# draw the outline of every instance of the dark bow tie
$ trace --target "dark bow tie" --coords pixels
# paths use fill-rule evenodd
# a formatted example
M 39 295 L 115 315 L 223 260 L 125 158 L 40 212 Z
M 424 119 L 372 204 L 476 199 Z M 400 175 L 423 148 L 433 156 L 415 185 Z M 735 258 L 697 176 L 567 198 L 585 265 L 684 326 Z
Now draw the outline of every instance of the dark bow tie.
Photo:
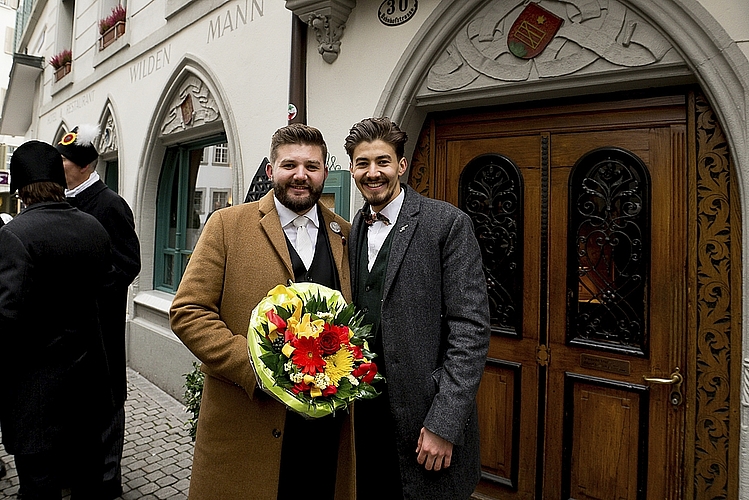
M 374 213 L 370 212 L 368 213 L 363 213 L 364 222 L 369 226 L 371 226 L 377 221 L 381 221 L 384 225 L 389 225 L 390 223 L 389 219 L 381 213 Z

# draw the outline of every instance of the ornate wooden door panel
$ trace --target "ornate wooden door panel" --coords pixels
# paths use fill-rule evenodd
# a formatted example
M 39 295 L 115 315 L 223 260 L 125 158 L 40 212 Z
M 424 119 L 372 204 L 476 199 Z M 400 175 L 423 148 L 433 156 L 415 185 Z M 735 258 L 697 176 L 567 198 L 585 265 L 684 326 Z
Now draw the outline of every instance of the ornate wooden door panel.
M 686 159 L 686 117 L 684 96 L 652 99 L 436 118 L 428 131 L 433 169 L 421 190 L 460 206 L 472 217 L 483 254 L 492 311 L 493 332 L 485 375 L 478 396 L 482 436 L 482 462 L 484 477 L 475 498 L 583 498 L 618 499 L 679 498 L 682 485 L 684 410 L 682 386 L 663 382 L 679 381 L 685 365 Z M 416 156 L 413 169 L 425 171 Z

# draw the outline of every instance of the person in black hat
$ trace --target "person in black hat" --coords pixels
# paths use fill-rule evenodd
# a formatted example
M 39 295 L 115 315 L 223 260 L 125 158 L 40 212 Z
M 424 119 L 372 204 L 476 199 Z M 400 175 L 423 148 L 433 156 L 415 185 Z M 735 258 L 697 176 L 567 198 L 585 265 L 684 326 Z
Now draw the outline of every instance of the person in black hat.
M 26 208 L 0 230 L 0 380 L 0 425 L 4 447 L 14 458 L 24 500 L 61 498 L 60 463 L 70 464 L 69 482 L 73 499 L 102 499 L 101 432 L 114 411 L 107 365 L 97 313 L 97 298 L 112 277 L 111 243 L 106 231 L 95 218 L 72 207 L 65 200 L 64 191 L 66 182 L 61 158 L 54 146 L 38 141 L 30 141 L 17 148 L 11 160 L 11 193 L 17 191 Z
M 126 362 L 125 339 L 127 299 L 128 288 L 140 271 L 141 266 L 139 241 L 135 231 L 133 213 L 125 200 L 105 185 L 95 170 L 99 155 L 93 143 L 98 135 L 98 127 L 94 125 L 80 125 L 63 137 L 55 147 L 62 156 L 67 183 L 66 195 L 70 204 L 94 216 L 104 226 L 112 242 L 115 279 L 100 300 L 100 321 L 112 379 L 112 390 L 117 408 L 112 421 L 104 433 L 105 493 L 104 500 L 121 496 L 121 463 L 124 441 L 125 420 L 124 405 L 126 397 Z

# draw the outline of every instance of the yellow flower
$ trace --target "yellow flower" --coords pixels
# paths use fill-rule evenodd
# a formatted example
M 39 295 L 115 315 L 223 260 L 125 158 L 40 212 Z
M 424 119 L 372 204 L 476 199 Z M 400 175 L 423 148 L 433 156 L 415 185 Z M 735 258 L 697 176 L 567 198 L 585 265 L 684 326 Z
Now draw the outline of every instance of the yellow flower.
M 287 358 L 291 358 L 293 351 L 294 353 L 295 348 L 291 346 L 291 343 L 287 343 L 282 347 L 282 352 Z
M 287 320 L 287 329 L 292 332 L 299 338 L 308 337 L 317 338 L 323 329 L 324 321 L 319 319 L 315 320 L 311 320 L 311 316 L 308 312 L 299 320 L 297 313 L 302 308 L 300 308 Z
M 272 306 L 282 307 L 288 310 L 294 310 L 294 314 L 299 318 L 303 304 L 301 299 L 294 290 L 283 285 L 278 285 L 270 291 L 267 294 L 268 303 Z M 265 310 L 260 312 L 264 314 Z
M 343 347 L 335 353 L 324 358 L 326 362 L 325 373 L 329 376 L 331 384 L 337 387 L 341 379 L 349 375 L 353 369 L 353 354 L 345 347 Z

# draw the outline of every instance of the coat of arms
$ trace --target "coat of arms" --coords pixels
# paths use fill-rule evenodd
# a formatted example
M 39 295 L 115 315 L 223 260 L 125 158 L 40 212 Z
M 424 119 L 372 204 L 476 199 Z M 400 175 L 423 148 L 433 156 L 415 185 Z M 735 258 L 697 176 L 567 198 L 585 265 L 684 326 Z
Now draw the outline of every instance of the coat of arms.
M 530 59 L 541 53 L 551 41 L 563 22 L 561 18 L 541 7 L 536 3 L 529 3 L 520 14 L 510 29 L 507 41 L 510 52 L 521 59 Z

